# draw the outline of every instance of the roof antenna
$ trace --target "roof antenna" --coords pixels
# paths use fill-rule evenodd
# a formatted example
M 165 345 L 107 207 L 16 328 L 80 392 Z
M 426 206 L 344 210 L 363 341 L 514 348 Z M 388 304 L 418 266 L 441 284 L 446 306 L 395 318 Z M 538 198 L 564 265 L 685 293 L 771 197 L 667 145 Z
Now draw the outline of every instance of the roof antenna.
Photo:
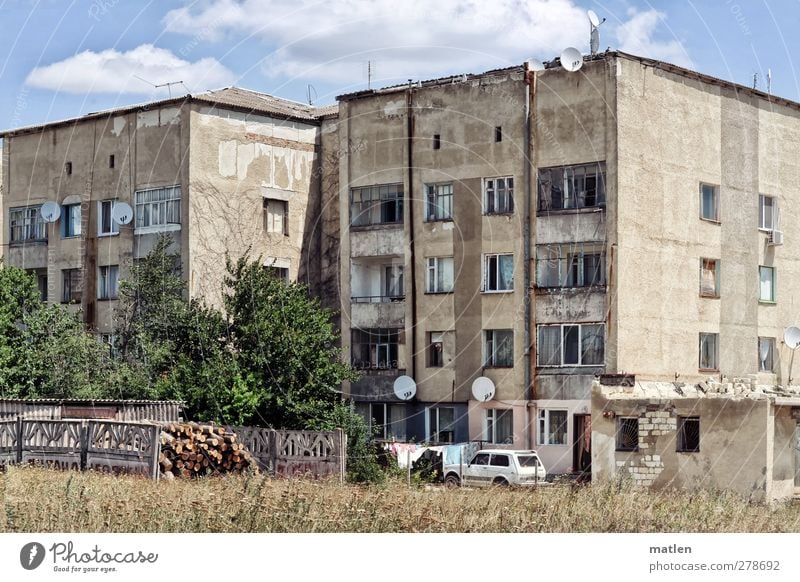
M 587 13 L 590 23 L 590 51 L 592 56 L 596 55 L 599 50 L 600 39 L 599 34 L 599 28 L 607 19 L 603 17 L 602 22 L 593 10 L 588 10 Z
M 307 87 L 307 100 L 309 105 L 311 106 L 318 96 L 316 91 L 312 84 L 308 84 Z M 313 92 L 313 96 L 312 98 L 312 94 Z
M 753 88 L 754 90 L 757 89 L 758 83 L 758 74 L 757 72 L 753 74 Z
M 157 89 L 167 86 L 168 90 L 170 99 L 172 97 L 171 90 L 171 85 L 183 85 L 188 94 L 188 89 L 185 85 L 183 81 L 168 82 L 161 84 L 155 84 L 137 75 L 132 75 L 136 78 L 152 86 Z
M 771 90 L 772 74 L 771 69 L 768 68 L 767 73 L 767 93 L 771 95 Z
M 368 90 L 371 89 L 371 81 L 374 75 L 374 67 L 371 60 L 368 60 L 367 65 L 367 76 L 368 80 L 367 87 Z

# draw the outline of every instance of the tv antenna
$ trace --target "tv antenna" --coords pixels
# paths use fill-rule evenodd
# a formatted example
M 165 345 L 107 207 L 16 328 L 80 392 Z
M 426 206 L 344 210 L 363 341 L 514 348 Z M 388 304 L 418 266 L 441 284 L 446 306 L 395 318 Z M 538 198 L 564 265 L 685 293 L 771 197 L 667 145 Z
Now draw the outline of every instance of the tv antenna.
M 313 102 L 316 100 L 318 96 L 316 91 L 312 84 L 308 84 L 307 87 L 307 100 L 309 105 L 313 105 Z M 313 93 L 313 98 L 312 96 Z
M 171 90 L 171 85 L 183 85 L 187 93 L 189 92 L 183 81 L 168 82 L 160 84 L 155 84 L 137 75 L 132 75 L 136 78 L 152 86 L 157 89 L 159 88 L 166 87 L 168 88 L 169 95 L 170 99 L 172 97 Z
M 590 24 L 590 51 L 593 56 L 597 54 L 599 50 L 600 37 L 599 36 L 599 27 L 606 21 L 606 17 L 601 20 L 593 10 L 588 10 L 587 14 Z
M 788 378 L 788 385 L 791 385 L 792 379 L 792 370 L 794 354 L 798 347 L 800 347 L 800 328 L 794 326 L 790 326 L 785 330 L 784 337 L 784 342 L 792 351 L 792 355 L 790 359 L 790 362 Z
M 771 89 L 772 75 L 771 68 L 770 70 L 768 67 L 766 79 L 767 77 L 767 93 L 771 95 Z
M 373 65 L 371 60 L 368 60 L 367 65 L 367 71 L 368 83 L 367 88 L 371 90 L 371 81 L 373 77 L 374 73 L 374 70 Z
M 757 89 L 758 83 L 758 74 L 757 72 L 753 74 L 753 88 L 754 90 Z

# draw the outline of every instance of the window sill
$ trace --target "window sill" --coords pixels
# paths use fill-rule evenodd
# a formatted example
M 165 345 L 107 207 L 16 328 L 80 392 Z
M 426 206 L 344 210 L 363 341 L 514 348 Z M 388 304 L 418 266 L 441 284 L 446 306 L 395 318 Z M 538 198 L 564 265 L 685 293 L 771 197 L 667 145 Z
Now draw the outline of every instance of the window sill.
M 71 235 L 67 236 L 61 236 L 61 240 L 80 239 L 81 237 L 81 235 Z
M 508 212 L 484 212 L 484 216 L 492 216 L 509 217 L 514 215 L 514 214 L 513 210 Z
M 362 225 L 350 225 L 350 231 L 360 231 L 381 230 L 391 228 L 402 228 L 404 224 L 401 220 L 401 222 L 378 223 L 374 224 Z
M 482 290 L 481 293 L 487 295 L 510 294 L 514 292 L 514 289 L 508 289 L 506 290 Z
M 160 225 L 139 227 L 134 229 L 134 235 L 140 235 L 149 234 L 172 231 L 181 231 L 181 224 L 166 224 L 164 225 Z
M 676 450 L 676 453 L 681 453 L 685 454 L 698 453 L 700 452 L 699 449 L 697 450 Z
M 107 302 L 114 301 L 118 300 L 118 297 L 105 297 L 101 298 L 99 296 L 96 300 L 99 302 Z
M 8 246 L 14 247 L 23 246 L 27 244 L 47 244 L 49 239 L 29 239 L 31 240 L 11 241 Z
M 637 449 L 615 449 L 615 452 L 626 453 L 636 453 L 640 452 L 639 448 L 635 448 Z
M 720 295 L 718 294 L 714 295 L 710 295 L 704 294 L 701 293 L 699 296 L 700 298 L 709 299 L 720 299 Z
M 99 238 L 111 237 L 115 236 L 119 236 L 119 232 L 116 232 L 112 233 L 98 233 L 97 236 Z
M 424 220 L 424 223 L 434 223 L 449 222 L 453 222 L 453 218 L 451 217 L 449 218 L 432 218 L 434 219 L 429 218 Z
M 515 367 L 512 365 L 484 365 L 483 368 L 484 370 L 489 369 L 512 369 Z
M 721 225 L 721 221 L 717 219 L 711 219 L 700 216 L 699 219 L 703 222 L 713 224 L 718 226 Z
M 698 371 L 702 373 L 708 373 L 719 374 L 721 370 L 717 369 L 707 369 L 699 368 L 699 370 Z
M 455 292 L 451 290 L 449 291 L 426 291 L 425 290 L 424 295 L 445 295 L 452 294 Z
M 554 209 L 537 209 L 537 216 L 564 215 L 586 213 L 604 212 L 606 209 L 606 205 L 597 205 L 597 206 L 578 208 Z
M 537 364 L 537 368 L 548 369 L 563 369 L 586 368 L 601 368 L 606 364 L 567 364 L 545 365 L 541 365 Z
M 774 300 L 767 300 L 759 299 L 758 303 L 761 305 L 776 305 L 778 301 Z
M 593 284 L 595 285 L 572 286 L 553 286 L 555 287 L 534 286 L 535 292 L 543 294 L 549 293 L 570 292 L 577 292 L 596 291 L 605 292 L 607 288 L 607 284 Z

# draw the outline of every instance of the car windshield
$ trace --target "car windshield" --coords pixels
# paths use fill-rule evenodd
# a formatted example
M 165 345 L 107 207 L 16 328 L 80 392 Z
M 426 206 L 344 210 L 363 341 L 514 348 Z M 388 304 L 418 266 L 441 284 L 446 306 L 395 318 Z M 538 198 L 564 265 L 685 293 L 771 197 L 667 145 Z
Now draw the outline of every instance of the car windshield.
M 527 467 L 534 468 L 538 466 L 538 457 L 535 455 L 518 455 L 517 458 L 521 467 Z

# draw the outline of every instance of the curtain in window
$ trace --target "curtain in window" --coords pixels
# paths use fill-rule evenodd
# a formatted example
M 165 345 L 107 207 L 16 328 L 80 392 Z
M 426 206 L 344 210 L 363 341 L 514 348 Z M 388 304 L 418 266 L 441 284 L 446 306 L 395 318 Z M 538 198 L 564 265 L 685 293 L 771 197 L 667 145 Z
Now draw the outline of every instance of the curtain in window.
M 716 334 L 700 334 L 700 368 L 703 369 L 713 370 L 717 369 L 716 356 Z
M 559 287 L 559 246 L 541 246 L 537 248 L 537 283 L 539 287 Z
M 543 366 L 557 366 L 561 364 L 561 326 L 539 326 L 538 353 L 538 365 Z
M 513 289 L 513 274 L 514 270 L 513 259 L 513 255 L 501 255 L 498 257 L 499 263 L 499 273 L 498 290 L 509 290 Z
M 502 410 L 498 409 L 494 409 L 495 417 L 495 442 L 499 444 L 513 444 L 513 409 L 508 409 Z
M 764 301 L 774 301 L 774 283 L 773 279 L 774 271 L 772 267 L 760 267 L 760 299 Z
M 715 296 L 717 293 L 716 268 L 716 260 L 711 260 L 703 259 L 702 263 L 701 282 L 701 294 L 706 295 Z
M 582 333 L 582 340 L 581 345 L 582 349 L 581 362 L 584 365 L 602 365 L 604 357 L 604 325 L 598 324 L 596 325 L 583 325 L 581 329 Z
M 513 367 L 514 358 L 513 349 L 513 331 L 509 330 L 496 330 L 493 332 L 494 338 L 494 366 L 501 366 Z
M 577 365 L 580 363 L 579 358 L 579 326 L 576 325 L 572 326 L 563 326 L 564 342 L 564 365 Z
M 447 258 L 440 258 L 438 265 L 438 287 L 437 291 L 444 292 L 448 292 L 452 290 L 453 284 L 453 257 Z
M 389 432 L 388 437 L 393 438 L 399 441 L 406 441 L 406 416 L 405 405 L 401 404 L 393 404 L 388 405 L 389 411 Z
M 568 444 L 567 425 L 567 411 L 559 410 L 549 410 L 549 429 L 548 440 L 549 444 L 562 445 Z

